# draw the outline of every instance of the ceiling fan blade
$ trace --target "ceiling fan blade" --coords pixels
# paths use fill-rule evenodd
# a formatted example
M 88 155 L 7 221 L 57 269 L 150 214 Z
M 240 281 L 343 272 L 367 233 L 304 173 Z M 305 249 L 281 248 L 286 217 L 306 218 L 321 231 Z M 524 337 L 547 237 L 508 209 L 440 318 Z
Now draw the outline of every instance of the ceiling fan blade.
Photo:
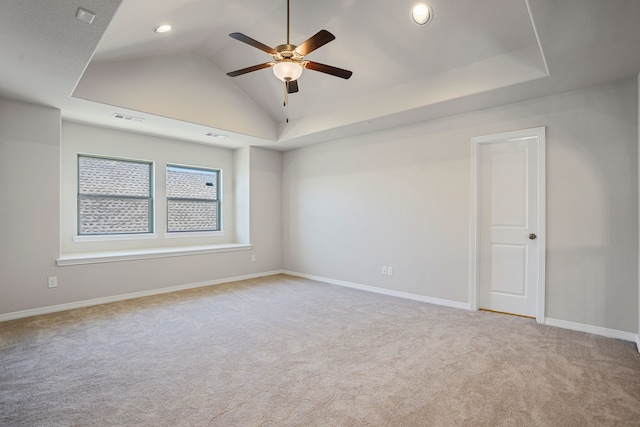
M 323 29 L 305 41 L 295 49 L 295 52 L 303 56 L 304 56 L 335 39 L 335 36 L 329 32 Z
M 276 50 L 258 41 L 239 32 L 235 32 L 228 35 L 232 38 L 250 45 L 263 51 L 269 54 L 273 55 L 277 53 Z
M 299 91 L 297 79 L 292 81 L 288 81 L 286 82 L 287 90 L 288 93 L 296 93 Z
M 227 73 L 228 76 L 233 77 L 239 76 L 247 73 L 259 70 L 265 68 L 267 68 L 273 65 L 273 63 L 263 63 L 265 64 L 261 64 L 230 72 Z
M 315 62 L 311 61 L 305 61 L 305 68 L 306 68 L 328 74 L 345 79 L 349 79 L 353 73 L 350 71 L 335 67 Z

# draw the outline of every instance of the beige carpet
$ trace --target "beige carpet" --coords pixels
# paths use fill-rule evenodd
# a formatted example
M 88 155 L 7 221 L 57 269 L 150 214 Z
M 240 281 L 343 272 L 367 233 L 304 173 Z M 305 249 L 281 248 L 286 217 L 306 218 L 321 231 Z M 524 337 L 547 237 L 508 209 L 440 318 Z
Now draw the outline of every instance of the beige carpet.
M 373 294 L 281 275 L 0 323 L 0 426 L 535 426 L 640 426 L 640 356 L 632 343 L 538 325 L 533 320 L 492 313 L 463 311 Z

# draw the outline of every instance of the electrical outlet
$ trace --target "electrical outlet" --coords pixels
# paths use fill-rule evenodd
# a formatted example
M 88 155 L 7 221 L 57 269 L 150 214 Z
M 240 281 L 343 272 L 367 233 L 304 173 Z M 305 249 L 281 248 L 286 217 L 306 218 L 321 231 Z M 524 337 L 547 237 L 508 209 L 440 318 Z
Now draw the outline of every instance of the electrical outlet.
M 382 273 L 383 275 L 387 275 L 387 266 L 382 266 Z
M 52 277 L 48 277 L 48 288 L 56 288 L 58 285 L 56 276 L 50 276 Z
M 388 266 L 387 269 L 387 273 L 389 276 L 393 276 L 393 268 L 392 266 Z
M 256 255 L 252 255 L 251 257 L 251 261 L 254 262 L 256 261 Z

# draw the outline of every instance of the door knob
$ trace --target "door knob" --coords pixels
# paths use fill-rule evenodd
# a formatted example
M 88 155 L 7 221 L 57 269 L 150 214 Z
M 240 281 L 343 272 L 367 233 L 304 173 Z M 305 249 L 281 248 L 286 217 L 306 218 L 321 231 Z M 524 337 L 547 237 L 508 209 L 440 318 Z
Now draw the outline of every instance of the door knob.
M 537 238 L 536 234 L 532 233 L 530 234 L 529 235 L 529 239 L 533 240 Z

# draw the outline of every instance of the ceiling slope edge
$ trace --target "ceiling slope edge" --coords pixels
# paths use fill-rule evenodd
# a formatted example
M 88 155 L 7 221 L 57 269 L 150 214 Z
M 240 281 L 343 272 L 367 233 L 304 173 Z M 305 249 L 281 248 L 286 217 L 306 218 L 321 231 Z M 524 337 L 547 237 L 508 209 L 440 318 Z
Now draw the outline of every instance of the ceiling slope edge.
M 212 128 L 226 132 L 233 133 L 266 140 L 275 141 L 277 137 L 277 124 L 248 95 L 235 85 L 229 83 L 228 78 L 211 61 L 196 54 L 188 53 L 118 61 L 93 61 L 87 68 L 75 89 L 73 97 Z
M 77 3 L 65 0 L 51 0 L 44 2 L 3 2 L 0 20 L 4 35 L 0 40 L 0 50 L 3 54 L 3 62 L 0 68 L 0 95 L 7 98 L 60 109 L 64 108 L 77 82 L 93 56 L 101 39 L 113 17 L 121 4 L 121 0 L 84 0 L 80 8 Z M 81 9 L 94 16 L 91 23 L 82 21 L 76 17 Z
M 536 45 L 518 51 L 505 54 L 390 89 L 352 100 L 329 111 L 292 121 L 281 128 L 278 143 L 290 147 L 321 141 L 339 129 L 345 134 L 366 133 L 377 129 L 379 123 L 384 123 L 386 127 L 394 125 L 385 120 L 386 117 L 399 116 L 408 111 L 417 120 L 428 120 L 432 117 L 426 111 L 433 111 L 431 107 L 453 101 L 459 101 L 459 108 L 451 110 L 451 114 L 464 111 L 464 98 L 544 78 L 549 76 L 540 47 Z M 425 110 L 423 117 L 418 113 Z

